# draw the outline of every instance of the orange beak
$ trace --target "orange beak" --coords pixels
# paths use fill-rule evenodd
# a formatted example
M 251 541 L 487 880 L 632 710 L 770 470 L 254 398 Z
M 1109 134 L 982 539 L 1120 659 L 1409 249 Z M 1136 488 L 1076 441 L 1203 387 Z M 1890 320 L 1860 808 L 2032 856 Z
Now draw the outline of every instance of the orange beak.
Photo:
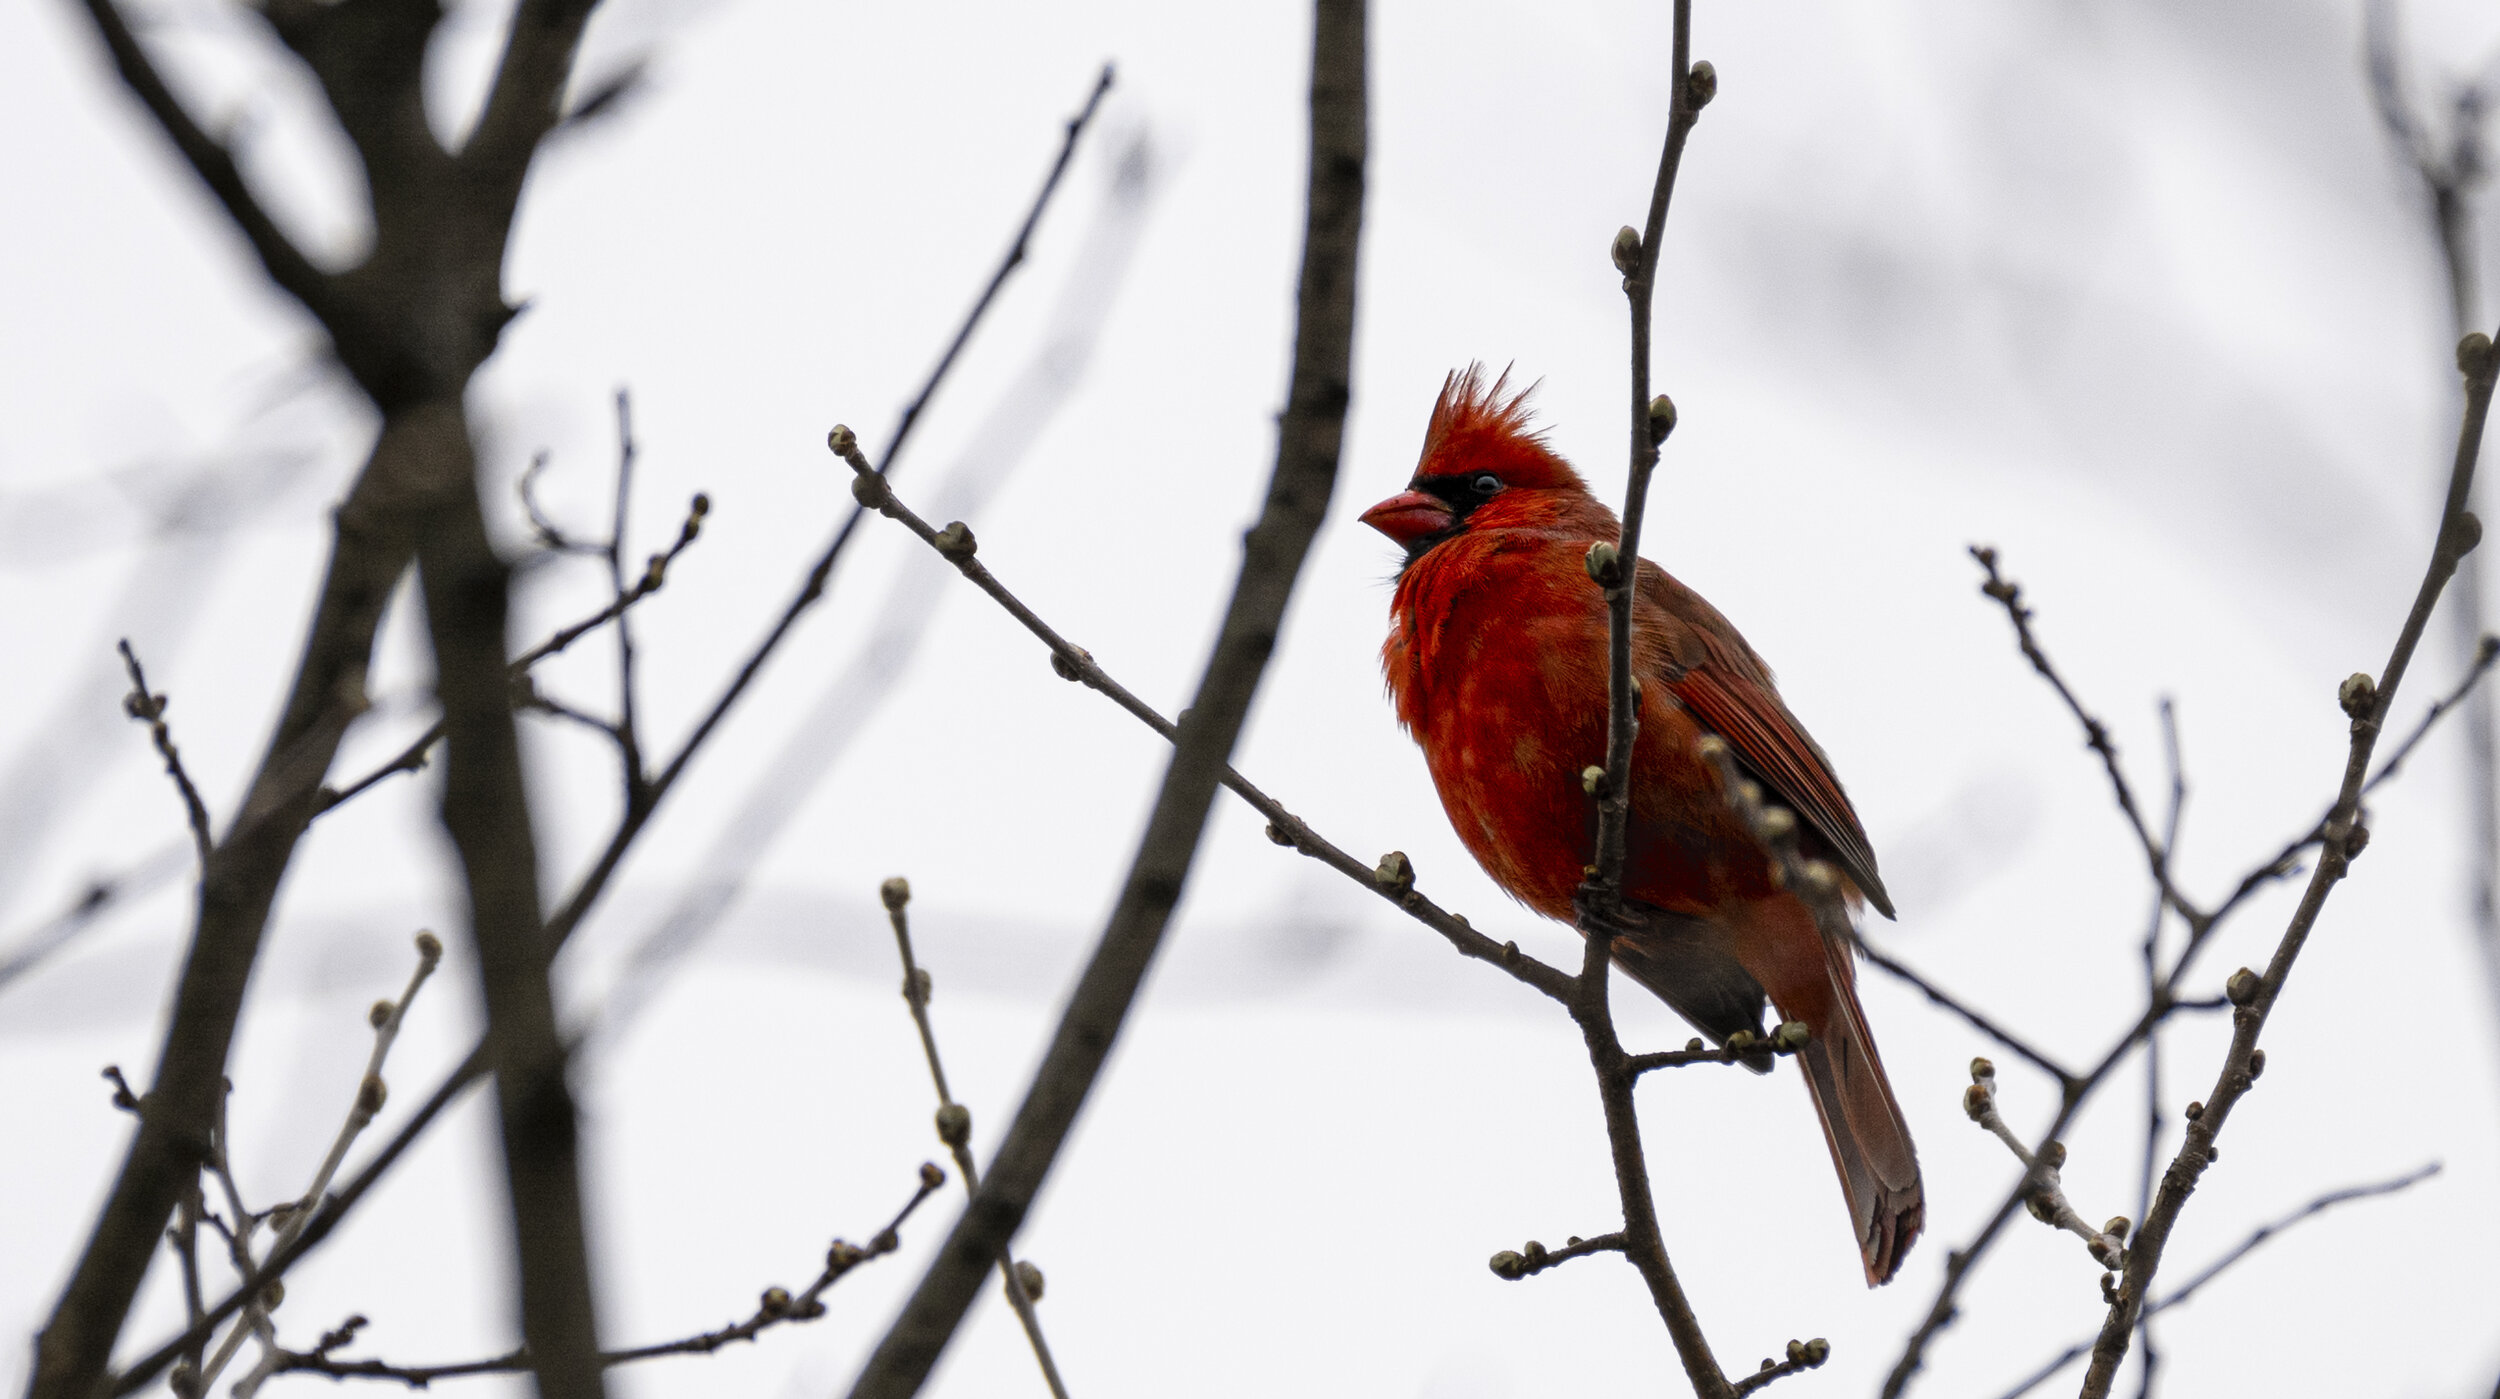
M 1456 520 L 1451 507 L 1438 497 L 1421 491 L 1407 490 L 1384 500 L 1362 513 L 1360 519 L 1403 547 L 1447 531 Z

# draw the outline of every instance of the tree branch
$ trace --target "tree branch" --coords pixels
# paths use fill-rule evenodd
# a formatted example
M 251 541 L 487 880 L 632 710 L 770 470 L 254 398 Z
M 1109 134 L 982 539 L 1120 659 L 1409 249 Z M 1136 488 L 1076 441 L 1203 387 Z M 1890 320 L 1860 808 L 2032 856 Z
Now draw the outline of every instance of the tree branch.
M 185 809 L 187 820 L 203 872 L 214 849 L 208 810 L 182 761 L 163 715 L 169 703 L 167 696 L 149 692 L 141 664 L 127 638 L 117 644 L 132 686 L 122 705 L 129 716 L 149 725 L 152 744 L 164 761 L 166 774 L 174 782 Z
M 1403 852 L 1391 852 L 1375 865 L 1366 865 L 1324 837 L 1228 765 L 1219 780 L 1268 820 L 1268 839 L 1322 862 L 1382 897 L 1444 937 L 1460 954 L 1490 963 L 1558 1002 L 1569 999 L 1572 976 L 1521 951 L 1515 942 L 1496 943 L 1474 929 L 1464 916 L 1448 913 L 1419 891 L 1411 862 Z M 970 531 L 958 521 L 939 531 L 904 503 L 839 428 L 831 444 L 855 472 L 854 491 L 865 502 L 927 543 L 1048 647 L 1054 674 L 1099 692 L 1166 740 L 1176 743 L 1180 729 L 1110 675 L 1086 649 L 1071 642 L 1007 588 L 976 556 Z
M 936 1130 L 955 1161 L 968 1196 L 977 1197 L 981 1178 L 970 1147 L 972 1122 L 969 1110 L 951 1098 L 928 1009 L 933 983 L 929 973 L 918 966 L 912 946 L 906 910 L 910 896 L 909 882 L 899 877 L 886 880 L 879 891 L 893 929 L 904 974 L 902 993 L 914 1021 L 939 1102 Z M 1040 1273 L 1028 1263 L 1019 1263 L 1003 1243 L 998 1251 L 998 1267 L 1006 1293 L 1054 1399 L 1068 1399 L 1067 1391 L 1040 1326 L 1034 1300 Z M 1028 1287 L 1027 1272 L 1036 1281 Z
M 1587 571 L 1605 593 L 1608 619 L 1608 743 L 1602 780 L 1595 785 L 1595 862 L 1575 898 L 1584 945 L 1582 967 L 1567 1005 L 1582 1034 L 1598 1089 L 1624 1219 L 1625 1255 L 1641 1275 L 1699 1399 L 1730 1399 L 1734 1392 L 1712 1352 L 1666 1251 L 1648 1174 L 1633 1091 L 1636 1079 L 1612 1021 L 1609 994 L 1612 942 L 1622 917 L 1622 880 L 1629 826 L 1631 770 L 1639 723 L 1639 689 L 1631 670 L 1633 594 L 1649 484 L 1663 442 L 1676 422 L 1675 407 L 1665 395 L 1650 397 L 1651 320 L 1660 243 L 1683 151 L 1701 109 L 1716 94 L 1715 70 L 1690 58 L 1690 0 L 1676 0 L 1673 9 L 1669 121 L 1644 230 L 1620 229 L 1612 245 L 1630 315 L 1631 446 L 1627 488 L 1618 541 L 1591 545 Z
M 577 1125 L 549 978 L 553 944 L 542 921 L 535 841 L 511 700 L 506 645 L 509 572 L 488 539 L 472 470 L 451 477 L 420 532 L 417 550 L 448 752 L 440 818 L 461 860 L 487 1015 L 489 1062 L 494 1070 L 507 1186 L 518 1251 L 522 1331 L 542 1395 L 547 1399 L 597 1399 L 603 1392 L 579 1173 Z
M 251 191 L 226 148 L 202 129 L 174 94 L 130 28 L 115 0 L 82 0 L 126 87 L 138 98 L 249 242 L 270 279 L 327 324 L 339 308 L 336 287 L 282 232 Z
M 2441 1164 L 2433 1161 L 2405 1175 L 2377 1183 L 2345 1188 L 2322 1195 L 2301 1208 L 2262 1225 L 2209 1265 L 2178 1290 L 2143 1309 L 2143 1320 L 2189 1300 L 2195 1293 L 2276 1234 L 2340 1204 L 2356 1200 L 2397 1193 L 2441 1172 Z M 2086 1338 L 2073 1344 L 2002 1395 L 2000 1399 L 2020 1399 L 2068 1365 L 2092 1350 L 2094 1341 Z
M 754 1313 L 742 1321 L 672 1341 L 599 1354 L 599 1365 L 609 1367 L 669 1356 L 709 1354 L 735 1342 L 747 1341 L 782 1324 L 816 1320 L 827 1313 L 822 1294 L 858 1267 L 899 1249 L 899 1230 L 920 1205 L 944 1184 L 944 1172 L 933 1164 L 922 1165 L 918 1190 L 894 1218 L 863 1247 L 836 1238 L 817 1279 L 795 1296 L 779 1286 L 765 1288 Z M 482 1374 L 523 1372 L 533 1368 L 526 1346 L 504 1355 L 480 1360 L 421 1366 L 395 1365 L 377 1359 L 339 1360 L 329 1354 L 350 1339 L 361 1318 L 351 1318 L 349 1325 L 324 1337 L 324 1344 L 309 1352 L 282 1352 L 274 1373 L 305 1372 L 341 1379 L 354 1378 L 393 1381 L 421 1390 L 436 1380 Z
M 2345 682 L 2344 693 L 2355 714 L 2341 787 L 2328 821 L 2318 863 L 2263 975 L 2233 977 L 2234 1035 L 2214 1088 L 2191 1120 L 2127 1260 L 2127 1268 L 2093 1351 L 2082 1399 L 2106 1399 L 2177 1217 L 2215 1155 L 2215 1144 L 2232 1111 L 2262 1070 L 2256 1043 L 2330 892 L 2368 842 L 2359 806 L 2373 751 L 2394 698 L 2437 601 L 2460 561 L 2480 540 L 2481 526 L 2467 508 L 2499 363 L 2489 337 L 2477 331 L 2461 340 L 2456 354 L 2466 393 L 2458 444 L 2434 546 L 2417 594 L 2377 681 L 2361 675 Z

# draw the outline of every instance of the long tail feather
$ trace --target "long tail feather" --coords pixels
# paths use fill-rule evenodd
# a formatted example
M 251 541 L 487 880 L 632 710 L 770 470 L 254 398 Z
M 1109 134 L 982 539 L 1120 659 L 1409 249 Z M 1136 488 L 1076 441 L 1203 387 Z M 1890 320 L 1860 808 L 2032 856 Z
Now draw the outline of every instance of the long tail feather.
M 1813 1037 L 1798 1056 L 1841 1182 L 1870 1287 L 1890 1281 L 1923 1226 L 1923 1187 L 1913 1144 L 1878 1057 L 1844 962 L 1833 974 L 1836 992 L 1823 1023 L 1808 1025 Z

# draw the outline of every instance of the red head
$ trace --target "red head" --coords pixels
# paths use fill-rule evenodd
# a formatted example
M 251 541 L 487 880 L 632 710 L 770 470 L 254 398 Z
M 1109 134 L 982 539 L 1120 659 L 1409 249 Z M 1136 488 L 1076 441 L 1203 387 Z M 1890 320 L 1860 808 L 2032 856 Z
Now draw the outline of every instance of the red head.
M 1546 447 L 1541 433 L 1533 430 L 1526 402 L 1534 386 L 1506 396 L 1508 371 L 1486 386 L 1482 364 L 1471 364 L 1464 372 L 1451 372 L 1433 409 L 1419 463 L 1408 489 L 1364 511 L 1361 519 L 1403 547 L 1411 561 L 1437 543 L 1472 525 L 1499 524 L 1539 499 L 1551 504 L 1554 492 L 1585 496 L 1586 485 L 1574 470 Z

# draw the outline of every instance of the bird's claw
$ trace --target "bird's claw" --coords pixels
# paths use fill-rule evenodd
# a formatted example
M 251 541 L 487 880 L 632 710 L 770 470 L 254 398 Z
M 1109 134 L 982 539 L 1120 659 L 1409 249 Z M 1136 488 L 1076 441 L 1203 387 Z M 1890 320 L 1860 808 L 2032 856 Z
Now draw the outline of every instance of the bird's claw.
M 1640 924 L 1623 906 L 1619 897 L 1602 895 L 1585 885 L 1574 892 L 1573 899 L 1576 926 L 1586 935 L 1602 934 L 1610 939 L 1624 938 L 1638 931 Z

